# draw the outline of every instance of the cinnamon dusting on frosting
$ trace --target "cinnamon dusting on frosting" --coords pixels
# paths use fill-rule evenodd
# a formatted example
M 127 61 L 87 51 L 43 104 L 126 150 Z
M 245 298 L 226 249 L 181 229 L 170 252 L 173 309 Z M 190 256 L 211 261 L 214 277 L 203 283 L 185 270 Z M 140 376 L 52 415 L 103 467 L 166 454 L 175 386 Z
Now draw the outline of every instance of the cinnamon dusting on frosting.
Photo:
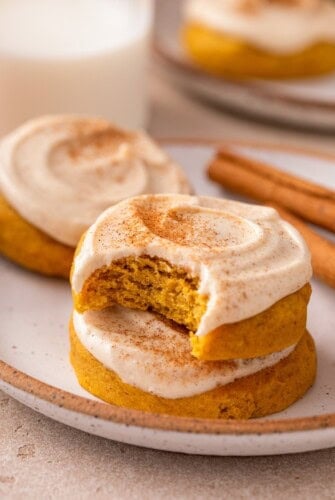
M 143 132 L 126 132 L 115 127 L 105 120 L 65 115 L 45 117 L 30 121 L 3 139 L 0 145 L 0 185 L 3 195 L 23 218 L 56 240 L 71 246 L 75 246 L 83 232 L 89 227 L 103 210 L 127 197 L 145 193 L 166 192 L 175 192 L 188 193 L 190 188 L 186 179 L 180 168 Z
M 199 361 L 190 354 L 188 335 L 172 323 L 168 324 L 158 316 L 148 312 L 140 312 L 116 306 L 102 311 L 91 311 L 81 315 L 75 312 L 73 318 L 75 329 L 80 341 L 92 355 L 109 369 L 117 373 L 124 382 L 156 395 L 172 399 L 193 396 L 232 382 L 237 379 L 251 374 L 273 365 L 290 354 L 295 346 L 267 356 L 250 360 L 214 361 Z
M 163 259 L 173 265 L 183 268 L 200 280 L 198 293 L 208 297 L 207 309 L 199 324 L 197 335 L 204 335 L 223 324 L 236 322 L 253 316 L 265 310 L 279 300 L 303 287 L 311 277 L 310 255 L 304 242 L 298 233 L 278 216 L 277 212 L 270 208 L 213 198 L 178 195 L 147 195 L 127 200 L 113 207 L 102 214 L 88 231 L 74 263 L 72 285 L 75 293 L 80 293 L 84 284 L 94 271 L 126 257 L 146 255 L 153 258 Z

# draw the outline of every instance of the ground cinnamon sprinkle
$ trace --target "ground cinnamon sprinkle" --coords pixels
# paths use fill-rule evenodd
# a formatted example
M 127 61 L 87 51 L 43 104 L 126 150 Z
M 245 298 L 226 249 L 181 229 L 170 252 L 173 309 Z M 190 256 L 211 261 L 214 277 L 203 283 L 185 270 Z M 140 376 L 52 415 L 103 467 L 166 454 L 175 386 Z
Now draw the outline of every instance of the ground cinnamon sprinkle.
M 67 155 L 73 160 L 83 156 L 88 157 L 92 156 L 93 158 L 98 153 L 107 152 L 109 153 L 117 150 L 121 144 L 131 142 L 132 138 L 132 135 L 110 126 L 98 122 L 90 125 L 77 123 L 72 129 L 73 136 L 67 143 Z
M 138 347 L 142 352 L 160 358 L 155 369 L 160 371 L 163 378 L 168 363 L 170 369 L 179 367 L 200 370 L 202 376 L 210 375 L 218 370 L 224 369 L 226 373 L 236 368 L 237 365 L 235 360 L 215 361 L 202 361 L 197 359 L 191 355 L 188 334 L 187 330 L 173 322 L 157 314 L 141 312 L 141 322 L 135 321 L 138 317 L 136 312 L 130 312 L 119 307 L 86 313 L 86 321 L 92 326 L 105 332 L 106 342 L 115 342 L 115 346 L 120 342 L 120 349 L 123 350 L 123 346 Z

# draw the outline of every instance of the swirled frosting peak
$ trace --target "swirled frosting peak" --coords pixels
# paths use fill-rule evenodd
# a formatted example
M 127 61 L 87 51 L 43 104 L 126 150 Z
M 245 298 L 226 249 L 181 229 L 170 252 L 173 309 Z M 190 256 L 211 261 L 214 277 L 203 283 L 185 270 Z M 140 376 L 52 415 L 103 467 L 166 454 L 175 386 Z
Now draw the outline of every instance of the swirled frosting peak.
M 199 292 L 208 296 L 207 309 L 200 322 L 197 335 L 205 335 L 222 324 L 236 322 L 253 316 L 265 310 L 282 298 L 298 290 L 308 282 L 311 276 L 311 265 L 309 252 L 301 236 L 292 226 L 282 220 L 274 209 L 227 200 L 198 196 L 176 195 L 146 195 L 126 200 L 105 211 L 88 231 L 75 260 L 72 284 L 75 292 L 79 293 L 88 277 L 97 269 L 121 258 L 144 255 L 164 259 L 172 264 L 186 269 L 191 275 L 199 278 Z
M 0 145 L 0 188 L 4 196 L 23 218 L 58 241 L 75 247 L 81 235 L 95 220 L 100 213 L 112 205 L 126 198 L 146 193 L 188 193 L 190 188 L 180 168 L 172 162 L 164 152 L 144 133 L 123 131 L 101 119 L 65 116 L 48 116 L 30 121 L 5 138 Z

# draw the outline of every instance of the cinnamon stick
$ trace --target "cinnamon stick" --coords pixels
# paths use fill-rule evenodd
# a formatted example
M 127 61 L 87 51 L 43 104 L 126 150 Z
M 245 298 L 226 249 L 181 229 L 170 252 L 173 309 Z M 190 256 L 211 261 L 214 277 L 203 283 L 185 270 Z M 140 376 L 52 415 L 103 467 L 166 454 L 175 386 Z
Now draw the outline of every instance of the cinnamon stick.
M 279 206 L 271 203 L 270 205 L 276 209 L 282 218 L 293 225 L 303 236 L 311 252 L 312 258 L 312 266 L 315 275 L 329 285 L 335 288 L 335 244 L 320 235 L 308 226 L 301 220 L 291 213 Z
M 265 202 L 269 200 L 285 208 L 306 220 L 335 232 L 335 191 L 331 190 L 282 171 L 258 161 L 247 158 L 222 147 L 218 152 L 216 157 L 208 167 L 208 174 L 211 179 L 231 190 L 252 198 Z

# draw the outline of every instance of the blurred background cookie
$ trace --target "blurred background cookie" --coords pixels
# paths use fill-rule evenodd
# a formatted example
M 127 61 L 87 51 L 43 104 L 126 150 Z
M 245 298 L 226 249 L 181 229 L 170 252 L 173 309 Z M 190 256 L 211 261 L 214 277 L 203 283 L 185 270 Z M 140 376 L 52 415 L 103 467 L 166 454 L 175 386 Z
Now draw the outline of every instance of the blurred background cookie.
M 136 409 L 186 416 L 210 418 L 248 418 L 267 415 L 285 408 L 302 396 L 315 379 L 316 357 L 314 343 L 306 332 L 306 315 L 310 292 L 311 264 L 308 249 L 297 231 L 281 219 L 274 209 L 215 198 L 179 195 L 146 195 L 125 200 L 102 214 L 86 233 L 78 247 L 71 277 L 74 305 L 73 322 L 70 327 L 72 351 L 71 357 L 79 382 L 92 393 L 111 403 Z
M 279 79 L 314 76 L 330 72 L 335 69 L 335 35 L 334 31 L 335 13 L 335 4 L 330 0 L 186 0 L 184 14 L 183 41 L 189 54 L 197 65 L 207 71 L 216 75 L 240 78 L 264 78 Z

